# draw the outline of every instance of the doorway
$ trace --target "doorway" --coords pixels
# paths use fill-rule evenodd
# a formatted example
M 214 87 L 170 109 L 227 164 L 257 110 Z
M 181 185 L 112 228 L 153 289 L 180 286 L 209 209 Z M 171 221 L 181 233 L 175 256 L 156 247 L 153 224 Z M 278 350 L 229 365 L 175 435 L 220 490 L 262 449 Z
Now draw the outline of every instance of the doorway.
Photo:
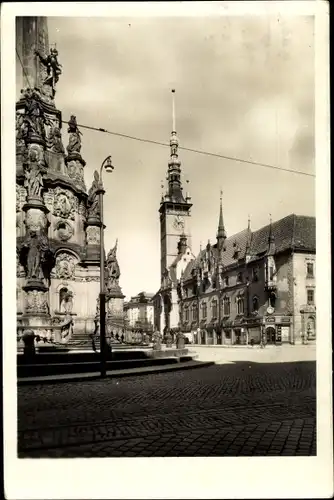
M 273 327 L 268 327 L 266 330 L 266 338 L 267 344 L 275 344 L 276 340 L 276 329 Z

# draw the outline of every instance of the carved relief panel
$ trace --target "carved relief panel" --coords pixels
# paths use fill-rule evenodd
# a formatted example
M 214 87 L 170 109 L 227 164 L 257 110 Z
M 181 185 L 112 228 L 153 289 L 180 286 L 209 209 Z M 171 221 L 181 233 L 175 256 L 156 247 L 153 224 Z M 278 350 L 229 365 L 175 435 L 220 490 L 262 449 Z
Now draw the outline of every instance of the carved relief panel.
M 97 226 L 88 226 L 86 230 L 86 238 L 87 244 L 94 244 L 96 245 L 100 243 L 100 228 Z
M 26 293 L 26 306 L 25 308 L 27 313 L 36 313 L 40 314 L 41 313 L 48 314 L 49 312 L 48 300 L 47 293 L 43 291 L 39 290 L 31 290 Z
M 78 201 L 75 195 L 69 190 L 57 187 L 54 192 L 53 215 L 61 217 L 66 219 L 75 220 L 75 212 L 77 211 Z
M 56 264 L 54 269 L 52 273 L 53 277 L 60 279 L 73 279 L 75 272 L 75 267 L 78 259 L 72 255 L 66 252 L 62 252 L 57 255 L 56 260 Z

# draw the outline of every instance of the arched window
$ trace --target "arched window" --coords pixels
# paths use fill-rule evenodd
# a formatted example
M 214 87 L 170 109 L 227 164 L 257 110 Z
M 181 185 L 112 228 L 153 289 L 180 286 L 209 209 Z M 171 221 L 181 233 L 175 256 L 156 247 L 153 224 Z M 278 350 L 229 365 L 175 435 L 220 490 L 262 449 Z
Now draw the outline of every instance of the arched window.
M 259 310 L 259 300 L 257 296 L 254 296 L 252 300 L 253 304 L 253 311 L 256 312 Z
M 202 304 L 202 318 L 205 319 L 207 318 L 207 304 L 208 303 L 204 302 Z
M 212 316 L 213 318 L 217 318 L 218 312 L 217 304 L 217 300 L 215 298 L 212 302 L 211 306 L 212 308 Z
M 239 296 L 238 296 L 236 300 L 237 300 L 237 313 L 238 315 L 242 315 L 244 312 L 244 301 L 243 297 Z
M 228 316 L 230 316 L 230 298 L 228 297 L 224 297 L 223 302 L 223 315 L 227 317 Z
M 197 321 L 198 316 L 197 313 L 198 313 L 197 309 L 197 305 L 194 303 L 192 306 L 192 319 L 193 321 Z
M 59 292 L 59 310 L 60 312 L 64 312 L 64 306 L 65 298 L 66 298 L 68 293 L 68 289 L 65 287 L 63 288 L 61 288 Z

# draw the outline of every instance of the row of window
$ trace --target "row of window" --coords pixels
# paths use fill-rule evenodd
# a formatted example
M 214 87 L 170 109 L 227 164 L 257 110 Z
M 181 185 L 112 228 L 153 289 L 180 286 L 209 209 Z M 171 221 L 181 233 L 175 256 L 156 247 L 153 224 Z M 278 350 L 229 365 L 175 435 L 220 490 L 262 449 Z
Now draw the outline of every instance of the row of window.
M 185 308 L 185 321 L 189 321 L 191 312 L 191 317 L 192 321 L 198 321 L 198 309 L 196 304 L 193 304 L 191 308 Z M 231 301 L 229 297 L 225 297 L 222 302 L 222 308 L 223 316 L 226 317 L 230 316 L 231 312 Z M 245 302 L 243 296 L 238 296 L 236 299 L 237 310 L 237 314 L 240 315 L 244 314 L 245 310 Z M 212 318 L 218 318 L 218 304 L 217 300 L 213 300 L 211 305 L 212 313 Z M 203 302 L 201 306 L 202 316 L 201 320 L 207 318 L 208 307 L 206 302 Z M 259 299 L 255 296 L 252 301 L 253 305 L 253 311 L 258 311 L 259 307 Z
M 196 303 L 194 303 L 191 308 L 185 308 L 185 321 L 189 321 L 191 311 L 191 317 L 192 321 L 198 321 L 198 309 Z M 222 307 L 223 317 L 228 317 L 231 313 L 231 302 L 230 297 L 224 297 L 222 303 Z M 245 302 L 243 296 L 239 296 L 236 298 L 237 310 L 237 314 L 240 315 L 244 314 L 245 310 Z M 307 305 L 315 305 L 315 289 L 307 289 Z M 217 300 L 213 300 L 211 305 L 212 313 L 212 318 L 217 318 L 218 314 L 218 304 Z M 254 296 L 252 300 L 252 308 L 253 312 L 257 312 L 259 309 L 259 300 L 257 296 Z M 203 302 L 201 307 L 202 313 L 202 320 L 207 318 L 208 307 L 206 302 Z M 273 308 L 275 306 L 276 298 L 276 294 L 272 294 L 269 299 L 270 304 Z

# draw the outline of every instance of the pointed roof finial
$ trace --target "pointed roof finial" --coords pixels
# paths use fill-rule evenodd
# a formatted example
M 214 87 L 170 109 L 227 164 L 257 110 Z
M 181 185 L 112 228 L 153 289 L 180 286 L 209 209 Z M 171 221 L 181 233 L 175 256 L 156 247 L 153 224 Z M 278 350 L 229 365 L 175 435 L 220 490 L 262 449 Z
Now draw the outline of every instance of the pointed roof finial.
M 248 230 L 250 230 L 251 224 L 251 217 L 249 213 L 248 215 Z
M 172 94 L 172 132 L 176 132 L 176 123 L 175 106 L 175 89 L 173 89 L 171 90 Z
M 223 217 L 222 202 L 222 198 L 223 192 L 221 188 L 220 193 L 220 204 L 219 221 L 217 235 L 217 239 L 218 241 L 222 241 L 226 239 L 226 233 L 224 225 Z
M 268 240 L 269 248 L 269 252 L 273 252 L 274 245 L 274 241 L 275 241 L 272 229 L 272 217 L 270 213 L 269 215 L 270 222 L 269 227 L 269 233 Z

